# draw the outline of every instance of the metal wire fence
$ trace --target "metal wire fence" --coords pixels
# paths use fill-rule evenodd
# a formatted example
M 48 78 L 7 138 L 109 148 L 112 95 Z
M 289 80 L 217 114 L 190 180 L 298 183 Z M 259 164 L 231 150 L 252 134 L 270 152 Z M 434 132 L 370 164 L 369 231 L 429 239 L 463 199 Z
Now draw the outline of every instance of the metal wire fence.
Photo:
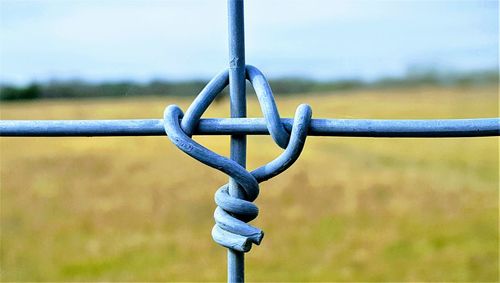
M 299 106 L 293 119 L 282 119 L 279 114 L 271 88 L 263 74 L 257 68 L 245 64 L 243 0 L 228 0 L 229 36 L 229 69 L 222 72 L 212 79 L 196 98 L 185 113 L 175 105 L 168 106 L 165 110 L 163 119 L 117 120 L 0 120 L 0 137 L 35 137 L 100 136 L 139 136 L 166 135 L 178 148 L 199 161 L 228 175 L 229 182 L 218 189 L 215 195 L 217 207 L 214 214 L 215 222 L 212 234 L 214 240 L 228 249 L 228 282 L 244 282 L 244 253 L 250 251 L 253 244 L 257 245 L 263 240 L 263 230 L 247 224 L 258 216 L 258 208 L 253 202 L 259 195 L 259 183 L 269 179 L 283 172 L 297 160 L 304 146 L 307 136 L 396 137 L 414 137 L 423 138 L 500 136 L 500 118 L 424 120 L 312 119 L 312 108 L 304 104 Z M 246 161 L 246 135 L 270 135 L 278 146 L 284 149 L 283 153 L 274 160 L 250 172 L 245 169 Z M 230 158 L 219 155 L 193 140 L 191 135 L 231 135 L 231 145 Z M 231 118 L 201 119 L 203 114 L 221 91 L 228 86 L 230 91 Z M 264 118 L 246 118 L 246 102 L 245 87 L 246 80 L 250 81 L 257 95 Z

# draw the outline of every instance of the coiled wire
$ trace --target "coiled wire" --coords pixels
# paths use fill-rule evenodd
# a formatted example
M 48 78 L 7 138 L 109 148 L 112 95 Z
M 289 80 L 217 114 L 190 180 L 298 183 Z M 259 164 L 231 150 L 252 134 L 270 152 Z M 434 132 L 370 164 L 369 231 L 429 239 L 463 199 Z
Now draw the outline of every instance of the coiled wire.
M 288 168 L 297 160 L 304 146 L 312 114 L 311 106 L 304 104 L 299 105 L 296 111 L 291 131 L 287 132 L 281 121 L 271 89 L 264 75 L 256 68 L 252 66 L 246 66 L 246 76 L 253 86 L 257 95 L 268 129 L 274 141 L 281 147 L 285 149 L 279 156 L 272 161 L 250 172 L 233 160 L 213 152 L 190 138 L 202 115 L 220 92 L 226 87 L 229 82 L 227 70 L 222 72 L 212 79 L 194 100 L 184 115 L 181 109 L 175 105 L 169 105 L 164 112 L 164 128 L 169 139 L 181 150 L 195 159 L 232 177 L 245 192 L 243 200 L 229 195 L 228 183 L 219 188 L 215 194 L 215 201 L 217 205 L 214 215 L 216 224 L 212 230 L 212 236 L 215 242 L 225 247 L 242 252 L 248 252 L 254 244 L 260 244 L 264 235 L 263 231 L 247 223 L 258 216 L 258 208 L 253 202 L 259 194 L 259 183 L 269 179 L 279 174 Z

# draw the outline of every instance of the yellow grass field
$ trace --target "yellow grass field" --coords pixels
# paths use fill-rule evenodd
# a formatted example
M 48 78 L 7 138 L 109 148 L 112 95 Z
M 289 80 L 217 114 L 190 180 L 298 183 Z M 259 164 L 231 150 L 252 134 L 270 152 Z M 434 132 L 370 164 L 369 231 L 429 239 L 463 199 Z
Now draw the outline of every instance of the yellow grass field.
M 310 137 L 299 161 L 282 175 L 261 184 L 261 193 L 256 202 L 262 212 L 253 223 L 267 233 L 261 245 L 254 247 L 246 257 L 247 281 L 498 281 L 499 264 L 498 227 L 499 138 L 439 139 L 390 139 Z M 224 174 L 200 164 L 175 148 L 166 137 L 119 137 L 115 138 L 1 138 L 1 275 L 3 281 L 225 281 L 226 251 L 211 240 L 210 232 L 213 225 L 214 191 L 228 180 Z M 298 103 L 310 103 L 315 118 L 461 118 L 498 116 L 498 89 L 494 87 L 472 88 L 423 88 L 341 92 L 276 98 L 282 117 L 292 117 Z M 192 99 L 148 97 L 144 98 L 77 100 L 62 100 L 1 104 L 1 119 L 68 119 L 161 118 L 165 106 L 174 102 L 185 109 Z M 248 138 L 248 166 L 253 169 L 278 155 L 280 150 L 267 135 Z M 228 136 L 215 137 L 195 137 L 201 143 L 218 152 L 228 155 Z M 213 104 L 205 117 L 228 117 L 228 101 Z M 249 100 L 249 116 L 261 117 L 256 99 L 252 96 Z

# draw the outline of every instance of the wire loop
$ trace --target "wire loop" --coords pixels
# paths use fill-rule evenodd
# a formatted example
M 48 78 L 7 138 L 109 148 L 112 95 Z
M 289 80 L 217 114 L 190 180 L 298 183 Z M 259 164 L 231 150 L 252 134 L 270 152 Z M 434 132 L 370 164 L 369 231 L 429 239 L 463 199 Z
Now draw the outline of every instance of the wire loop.
M 307 136 L 312 114 L 311 106 L 304 104 L 299 105 L 296 111 L 291 131 L 289 134 L 281 121 L 271 89 L 263 74 L 256 67 L 246 66 L 246 75 L 254 87 L 266 121 L 266 125 L 274 141 L 281 147 L 285 149 L 279 156 L 270 162 L 250 172 L 236 162 L 226 157 L 219 155 L 193 140 L 191 136 L 201 117 L 210 104 L 229 82 L 227 70 L 220 73 L 210 81 L 193 102 L 184 115 L 181 109 L 175 105 L 168 105 L 164 112 L 164 129 L 169 139 L 181 150 L 195 159 L 232 177 L 245 192 L 245 199 L 240 199 L 229 195 L 228 183 L 219 188 L 215 194 L 215 201 L 217 205 L 214 215 L 216 224 L 212 230 L 212 236 L 215 242 L 225 247 L 242 252 L 248 252 L 254 244 L 260 244 L 264 235 L 263 231 L 246 223 L 258 217 L 258 208 L 253 202 L 259 194 L 259 183 L 274 177 L 289 168 L 298 158 L 304 146 Z
M 261 71 L 250 65 L 246 65 L 246 77 L 251 83 L 256 93 L 264 117 L 266 121 L 266 125 L 274 142 L 284 149 L 287 145 L 290 137 L 281 120 L 274 98 L 273 94 L 268 82 Z M 215 99 L 229 83 L 229 70 L 224 70 L 213 78 L 203 89 L 188 108 L 181 122 L 182 130 L 189 136 L 193 135 L 194 130 L 197 126 L 201 117 Z

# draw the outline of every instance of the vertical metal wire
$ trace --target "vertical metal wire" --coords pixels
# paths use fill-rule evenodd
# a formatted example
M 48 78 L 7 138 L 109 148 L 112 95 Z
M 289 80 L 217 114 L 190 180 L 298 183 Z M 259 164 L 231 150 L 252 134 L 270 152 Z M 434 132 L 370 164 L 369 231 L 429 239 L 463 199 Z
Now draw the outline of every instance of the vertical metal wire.
M 245 62 L 244 35 L 244 5 L 243 0 L 228 0 L 228 8 L 229 52 L 229 63 L 230 67 L 229 74 L 230 110 L 232 118 L 241 118 L 246 117 Z M 234 250 L 228 249 L 228 282 L 244 282 L 244 253 Z M 230 150 L 230 158 L 246 168 L 246 135 L 231 135 Z M 244 198 L 244 192 L 232 178 L 229 179 L 229 191 L 230 195 L 240 198 Z

